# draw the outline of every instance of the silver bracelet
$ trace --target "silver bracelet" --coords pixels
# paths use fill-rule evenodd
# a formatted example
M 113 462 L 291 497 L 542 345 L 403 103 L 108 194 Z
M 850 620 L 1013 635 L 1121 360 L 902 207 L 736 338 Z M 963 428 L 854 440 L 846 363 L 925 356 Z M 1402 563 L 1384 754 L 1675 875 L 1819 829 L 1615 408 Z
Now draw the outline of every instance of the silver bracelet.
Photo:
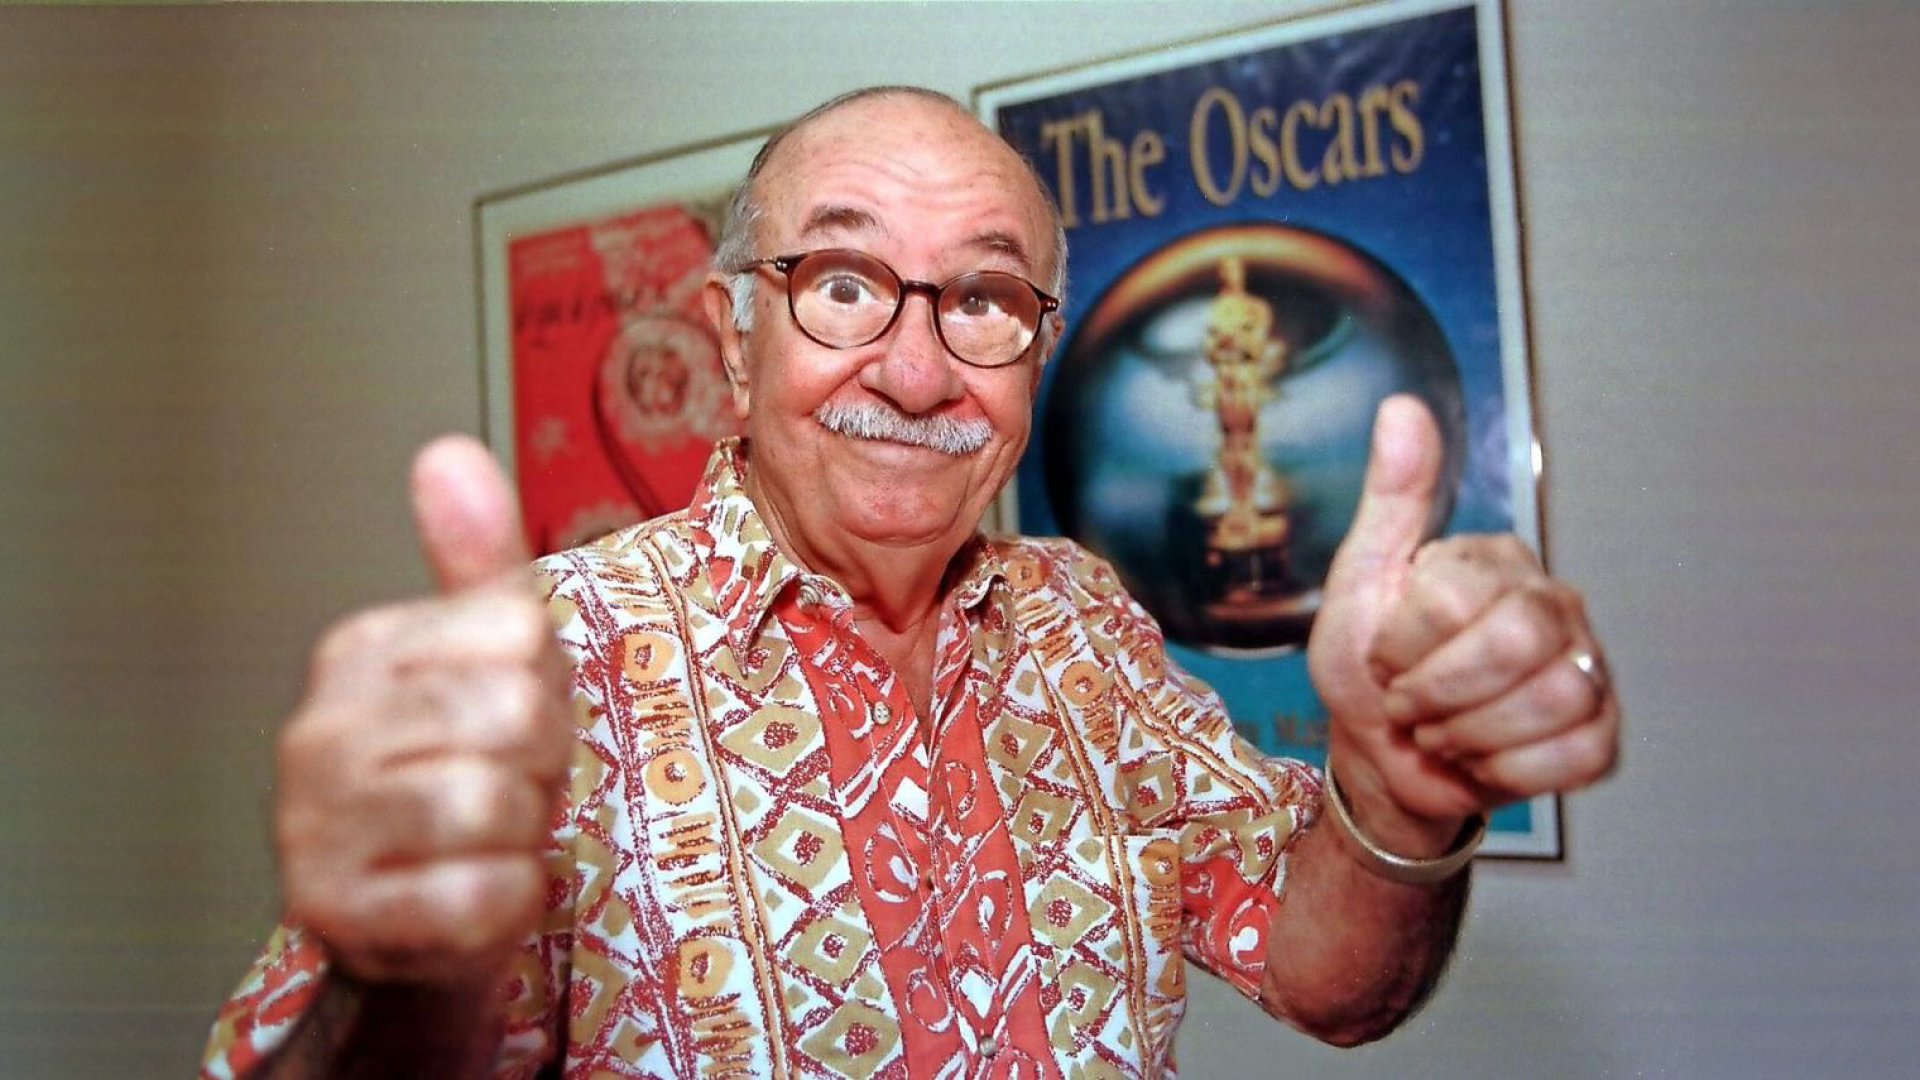
M 1418 885 L 1434 883 L 1453 876 L 1469 862 L 1484 838 L 1488 823 L 1486 814 L 1477 814 L 1462 828 L 1462 836 L 1447 853 L 1432 859 L 1414 859 L 1390 852 L 1363 833 L 1352 818 L 1346 799 L 1336 780 L 1330 756 L 1324 770 L 1327 801 L 1332 808 L 1334 818 L 1355 844 L 1357 861 L 1370 872 L 1398 883 Z

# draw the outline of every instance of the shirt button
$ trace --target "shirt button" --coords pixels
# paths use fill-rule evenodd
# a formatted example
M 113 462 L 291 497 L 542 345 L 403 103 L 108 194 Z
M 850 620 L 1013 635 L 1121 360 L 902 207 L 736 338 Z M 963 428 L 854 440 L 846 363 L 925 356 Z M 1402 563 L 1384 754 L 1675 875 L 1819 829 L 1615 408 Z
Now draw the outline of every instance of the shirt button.
M 979 1051 L 982 1056 L 989 1058 L 994 1057 L 997 1053 L 998 1047 L 997 1042 L 993 1036 L 990 1035 L 983 1038 L 979 1044 Z
M 873 722 L 880 726 L 886 726 L 891 722 L 892 713 L 888 704 L 884 702 L 875 703 L 872 713 Z

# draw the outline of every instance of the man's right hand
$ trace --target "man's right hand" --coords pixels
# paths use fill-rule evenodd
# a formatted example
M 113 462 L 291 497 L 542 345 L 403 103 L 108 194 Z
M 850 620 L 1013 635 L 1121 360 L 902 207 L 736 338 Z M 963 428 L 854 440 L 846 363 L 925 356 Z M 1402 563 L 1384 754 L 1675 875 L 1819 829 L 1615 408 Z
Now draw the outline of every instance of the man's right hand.
M 330 629 L 314 652 L 306 695 L 279 742 L 276 830 L 287 915 L 324 941 L 333 964 L 363 981 L 478 985 L 496 980 L 542 916 L 546 880 L 542 851 L 572 748 L 568 666 L 525 566 L 529 559 L 509 484 L 483 446 L 453 436 L 426 446 L 414 461 L 412 494 L 418 533 L 441 590 L 435 597 L 360 612 Z

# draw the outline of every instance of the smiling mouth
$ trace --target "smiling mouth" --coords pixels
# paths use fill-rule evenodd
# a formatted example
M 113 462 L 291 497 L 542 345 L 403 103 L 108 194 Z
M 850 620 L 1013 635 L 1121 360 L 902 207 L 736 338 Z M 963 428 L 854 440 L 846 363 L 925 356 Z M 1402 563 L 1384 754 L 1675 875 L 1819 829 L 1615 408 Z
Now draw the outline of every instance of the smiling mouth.
M 958 419 L 945 416 L 916 416 L 879 402 L 844 404 L 830 402 L 821 405 L 814 413 L 815 420 L 828 430 L 852 438 L 890 442 L 928 449 L 953 457 L 968 456 L 985 446 L 992 434 L 992 427 L 984 418 Z

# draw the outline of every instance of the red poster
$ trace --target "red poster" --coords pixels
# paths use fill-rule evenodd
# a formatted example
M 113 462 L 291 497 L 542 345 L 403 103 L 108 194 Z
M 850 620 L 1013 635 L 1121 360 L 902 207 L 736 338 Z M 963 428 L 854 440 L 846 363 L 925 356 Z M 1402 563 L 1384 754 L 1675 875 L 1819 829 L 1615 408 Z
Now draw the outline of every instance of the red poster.
M 701 310 L 700 292 L 713 249 L 707 226 L 686 203 L 668 202 L 587 222 L 515 237 L 508 246 L 513 452 L 529 541 L 538 554 L 573 546 L 630 523 L 686 506 L 714 441 L 736 430 L 715 338 Z

